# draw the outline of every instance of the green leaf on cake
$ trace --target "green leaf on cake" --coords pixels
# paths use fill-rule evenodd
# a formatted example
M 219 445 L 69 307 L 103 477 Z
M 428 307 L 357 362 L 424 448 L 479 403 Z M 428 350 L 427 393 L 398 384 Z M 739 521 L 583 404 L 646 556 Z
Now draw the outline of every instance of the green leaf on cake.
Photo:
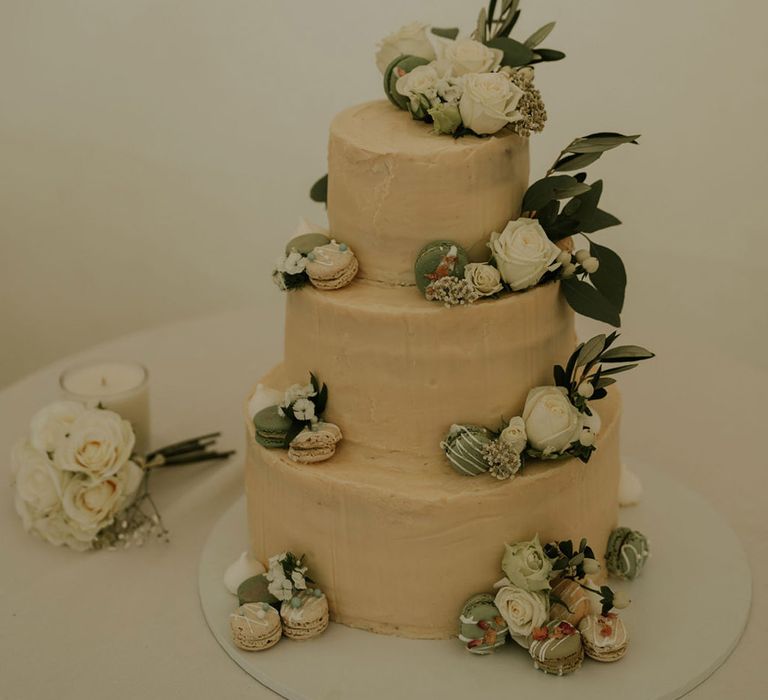
M 596 208 L 589 216 L 584 218 L 581 223 L 581 231 L 585 233 L 593 233 L 611 227 L 619 225 L 622 223 L 618 218 L 603 210 Z
M 593 152 L 595 153 L 575 154 L 569 154 L 562 157 L 557 161 L 553 167 L 553 171 L 564 172 L 569 172 L 579 170 L 592 164 L 601 157 L 602 152 Z
M 456 39 L 459 33 L 459 28 L 444 28 L 432 27 L 430 31 L 433 34 L 439 37 L 454 40 Z
M 627 143 L 637 144 L 637 139 L 641 136 L 637 134 L 629 136 L 614 132 L 599 132 L 575 139 L 565 150 L 570 153 L 577 154 L 601 153 Z
M 637 363 L 633 363 L 605 369 L 606 368 L 601 368 L 601 374 L 602 376 L 618 374 L 635 368 L 640 365 Z
M 560 281 L 566 299 L 571 307 L 578 313 L 587 317 L 610 324 L 616 327 L 620 327 L 620 312 L 596 289 L 587 283 L 575 277 Z
M 569 387 L 569 383 L 565 368 L 560 365 L 555 365 L 553 370 L 554 376 L 555 385 L 567 388 Z
M 603 351 L 605 347 L 606 336 L 602 334 L 594 337 L 585 343 L 578 354 L 575 367 L 579 367 L 587 364 L 598 358 Z
M 567 56 L 564 52 L 557 50 L 541 48 L 536 48 L 533 55 L 532 64 L 543 62 L 549 62 L 558 61 L 563 59 Z
M 488 47 L 499 49 L 503 51 L 502 65 L 512 67 L 518 67 L 528 65 L 533 59 L 533 51 L 522 43 L 510 38 L 502 36 L 491 39 L 487 43 Z
M 569 198 L 589 191 L 590 186 L 569 175 L 556 175 L 543 178 L 533 183 L 527 190 L 523 199 L 522 211 L 536 211 L 544 207 L 552 200 Z
M 528 47 L 533 49 L 543 42 L 555 27 L 556 23 L 554 21 L 546 24 L 539 29 L 526 39 L 524 43 Z
M 601 377 L 599 380 L 595 381 L 594 386 L 597 389 L 604 388 L 611 385 L 616 383 L 616 379 L 609 377 Z
M 328 192 L 328 175 L 326 174 L 314 183 L 310 191 L 310 198 L 316 202 L 327 204 Z
M 634 362 L 649 359 L 655 357 L 654 353 L 640 346 L 632 345 L 618 346 L 609 350 L 603 354 L 601 361 L 611 363 Z M 603 374 L 608 373 L 605 370 Z
M 627 279 L 625 267 L 620 257 L 613 250 L 590 241 L 590 254 L 599 261 L 599 267 L 595 272 L 590 274 L 590 280 L 597 290 L 612 303 L 620 313 L 623 309 Z

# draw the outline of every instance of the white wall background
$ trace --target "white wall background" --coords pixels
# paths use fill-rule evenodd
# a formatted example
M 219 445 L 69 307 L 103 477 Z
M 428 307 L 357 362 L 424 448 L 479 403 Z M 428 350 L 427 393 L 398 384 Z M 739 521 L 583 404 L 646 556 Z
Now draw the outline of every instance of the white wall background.
M 322 209 L 307 199 L 308 186 L 324 171 L 326 132 L 332 115 L 349 104 L 381 96 L 380 79 L 373 62 L 374 44 L 381 36 L 414 18 L 471 29 L 480 3 L 463 0 L 297 0 L 0 0 L 0 386 L 61 355 L 128 331 L 230 307 L 280 303 L 268 280 L 272 261 L 300 215 L 322 218 Z M 607 179 L 604 206 L 626 222 L 599 239 L 622 251 L 632 277 L 624 326 L 660 338 L 659 323 L 668 328 L 667 343 L 678 333 L 720 346 L 729 355 L 768 367 L 768 354 L 754 350 L 766 336 L 765 180 L 767 160 L 768 10 L 763 2 L 555 0 L 524 0 L 519 32 L 523 36 L 552 18 L 559 23 L 548 44 L 570 54 L 564 63 L 541 66 L 537 77 L 551 113 L 548 129 L 533 142 L 534 174 L 539 174 L 571 137 L 598 130 L 641 131 L 643 145 L 606 155 L 591 171 Z

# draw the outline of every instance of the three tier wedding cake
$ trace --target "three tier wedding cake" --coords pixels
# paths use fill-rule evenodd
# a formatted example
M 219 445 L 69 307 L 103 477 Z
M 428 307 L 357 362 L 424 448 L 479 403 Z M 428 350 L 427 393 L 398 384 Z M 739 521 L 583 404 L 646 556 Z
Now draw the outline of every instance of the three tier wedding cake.
M 587 182 L 586 169 L 608 151 L 636 140 L 638 136 L 602 132 L 578 138 L 566 145 L 544 177 L 529 184 L 529 138 L 544 127 L 546 113 L 533 66 L 563 58 L 562 52 L 540 47 L 554 25 L 547 25 L 523 42 L 510 38 L 520 13 L 517 1 L 503 0 L 482 11 L 473 35 L 461 39 L 458 30 L 411 24 L 382 41 L 377 56 L 387 98 L 347 108 L 331 122 L 327 174 L 312 189 L 313 198 L 327 203 L 328 230 L 305 223 L 286 247 L 273 276 L 287 298 L 285 360 L 263 377 L 249 399 L 245 475 L 251 557 L 270 565 L 259 592 L 241 602 L 283 606 L 283 622 L 320 598 L 333 621 L 372 632 L 427 639 L 457 637 L 479 654 L 491 651 L 509 636 L 527 648 L 541 670 L 564 674 L 582 662 L 582 644 L 572 641 L 584 621 L 584 648 L 601 654 L 609 637 L 614 661 L 627 647 L 616 611 L 627 602 L 606 584 L 607 572 L 634 578 L 648 554 L 642 535 L 619 527 L 619 431 L 621 404 L 614 376 L 653 354 L 636 345 L 619 345 L 617 331 L 577 343 L 573 315 L 579 312 L 618 327 L 627 277 L 618 255 L 591 236 L 620 222 L 598 207 L 603 181 Z M 580 591 L 589 601 L 580 615 Z

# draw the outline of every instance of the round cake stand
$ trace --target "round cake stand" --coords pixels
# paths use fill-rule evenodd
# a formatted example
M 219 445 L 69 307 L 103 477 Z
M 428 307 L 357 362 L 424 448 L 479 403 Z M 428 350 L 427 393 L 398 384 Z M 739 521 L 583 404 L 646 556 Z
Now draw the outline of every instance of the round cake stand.
M 680 697 L 711 675 L 726 659 L 737 644 L 748 618 L 751 595 L 750 570 L 741 546 L 732 530 L 700 497 L 655 469 L 640 470 L 646 494 L 641 504 L 621 510 L 621 524 L 641 530 L 651 539 L 652 556 L 640 578 L 630 583 L 612 581 L 613 588 L 627 590 L 635 603 L 622 613 L 631 637 L 628 655 L 618 663 L 602 664 L 586 659 L 580 672 L 560 679 L 534 670 L 527 651 L 510 642 L 491 656 L 470 655 L 457 641 L 421 641 L 373 634 L 334 624 L 320 637 L 303 643 L 285 639 L 267 652 L 242 652 L 231 642 L 228 617 L 237 607 L 237 600 L 223 587 L 223 571 L 247 547 L 245 497 L 233 504 L 213 529 L 203 550 L 199 568 L 199 589 L 203 612 L 212 633 L 229 656 L 256 680 L 290 700 L 316 700 L 321 698 L 382 700 L 439 697 L 444 700 L 513 695 L 520 698 L 545 697 L 549 700 L 600 697 L 613 688 L 625 700 L 666 700 Z M 441 584 L 424 580 L 424 586 Z

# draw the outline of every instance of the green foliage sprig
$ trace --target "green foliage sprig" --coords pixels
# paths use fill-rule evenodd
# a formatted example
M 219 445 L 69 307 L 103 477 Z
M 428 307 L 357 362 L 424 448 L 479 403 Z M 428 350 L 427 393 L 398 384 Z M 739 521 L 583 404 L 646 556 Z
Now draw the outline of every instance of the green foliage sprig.
M 608 335 L 598 335 L 579 345 L 570 357 L 565 367 L 558 365 L 554 366 L 554 384 L 567 390 L 570 402 L 581 412 L 592 415 L 588 402 L 601 399 L 608 395 L 606 388 L 616 382 L 614 375 L 633 369 L 642 361 L 655 357 L 654 353 L 638 345 L 612 346 L 621 334 L 613 332 Z M 603 364 L 618 365 L 605 368 Z
M 502 50 L 504 54 L 502 65 L 512 67 L 521 67 L 538 63 L 562 60 L 566 56 L 563 52 L 538 46 L 549 36 L 555 26 L 555 22 L 549 22 L 537 30 L 522 42 L 511 38 L 510 34 L 516 25 L 521 13 L 519 8 L 520 0 L 490 0 L 487 8 L 481 9 L 473 35 L 474 39 L 483 43 L 490 47 Z
M 588 241 L 590 253 L 599 263 L 598 269 L 591 273 L 578 265 L 572 275 L 562 280 L 562 288 L 567 301 L 576 312 L 617 327 L 621 325 L 621 313 L 623 309 L 627 279 L 625 267 L 619 255 L 609 248 L 596 243 L 587 235 L 621 224 L 620 219 L 598 207 L 604 186 L 601 179 L 588 185 L 586 172 L 577 172 L 574 176 L 564 173 L 584 168 L 594 163 L 607 151 L 628 143 L 637 144 L 638 135 L 625 135 L 613 132 L 599 132 L 575 139 L 562 150 L 543 178 L 531 184 L 524 196 L 522 205 L 523 215 L 537 220 L 553 242 L 580 234 Z

